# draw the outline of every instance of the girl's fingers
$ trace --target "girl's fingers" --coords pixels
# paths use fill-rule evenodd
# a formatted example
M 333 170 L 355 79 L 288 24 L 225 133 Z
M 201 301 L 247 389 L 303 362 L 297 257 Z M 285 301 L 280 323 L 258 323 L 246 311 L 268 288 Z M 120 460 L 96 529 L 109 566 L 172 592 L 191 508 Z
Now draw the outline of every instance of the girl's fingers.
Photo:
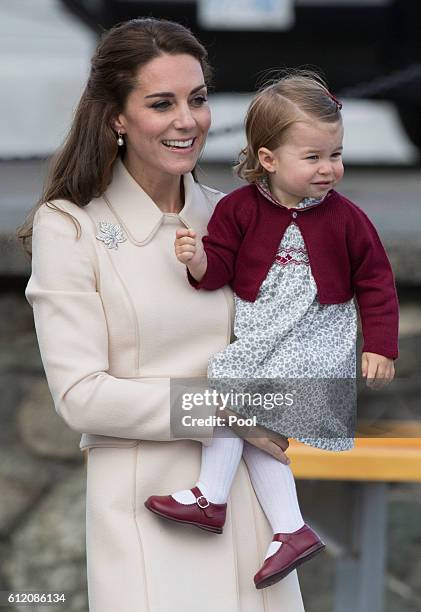
M 368 367 L 368 359 L 366 355 L 364 354 L 363 353 L 362 360 L 362 368 L 361 366 L 362 371 L 362 375 L 363 377 L 367 377 Z
M 175 245 L 178 246 L 176 245 L 180 246 L 186 244 L 196 244 L 196 240 L 195 239 L 191 237 L 185 236 L 186 237 L 177 238 L 175 241 Z
M 188 229 L 186 228 L 180 228 L 176 230 L 176 238 L 180 238 L 188 235 Z
M 377 369 L 375 383 L 375 388 L 380 388 L 386 385 L 388 381 L 387 378 L 387 369 L 385 365 L 384 364 L 380 364 Z
M 186 263 L 192 259 L 194 254 L 192 253 L 180 253 L 182 254 L 177 254 L 177 259 L 182 263 Z
M 386 370 L 385 376 L 387 383 L 389 383 L 393 380 L 395 372 L 393 364 L 389 365 Z
M 196 247 L 193 245 L 184 245 L 180 247 L 176 247 L 176 254 L 191 253 L 195 253 L 196 251 Z
M 180 238 L 190 236 L 188 237 L 192 237 L 192 238 L 196 236 L 196 233 L 190 228 L 180 228 L 176 230 L 176 238 Z
M 376 374 L 376 378 L 377 378 L 381 379 L 386 377 L 386 366 L 383 364 L 379 364 L 377 368 Z
M 378 366 L 377 362 L 376 362 L 372 360 L 368 360 L 367 371 L 367 385 L 371 387 L 375 387 L 375 380 Z
M 373 358 L 367 358 L 367 363 L 366 367 L 367 371 L 367 385 L 373 389 L 379 389 L 390 383 L 393 380 L 395 373 L 394 363 L 389 360 L 385 360 Z M 364 365 L 364 358 L 363 363 Z

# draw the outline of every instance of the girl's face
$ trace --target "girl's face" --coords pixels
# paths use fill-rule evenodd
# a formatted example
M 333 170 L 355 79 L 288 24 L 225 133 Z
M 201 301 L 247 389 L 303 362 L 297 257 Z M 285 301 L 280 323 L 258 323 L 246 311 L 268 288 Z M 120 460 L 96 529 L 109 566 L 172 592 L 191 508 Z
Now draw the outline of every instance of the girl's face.
M 152 60 L 140 69 L 138 76 L 139 86 L 129 94 L 124 111 L 117 118 L 114 127 L 122 132 L 126 145 L 126 159 L 129 166 L 138 168 L 142 172 L 158 179 L 166 175 L 179 176 L 191 171 L 194 167 L 204 144 L 211 121 L 211 117 L 207 99 L 207 91 L 201 66 L 197 59 L 187 54 L 173 55 L 164 54 Z
M 298 121 L 288 128 L 283 144 L 273 151 L 263 148 L 259 150 L 259 158 L 263 166 L 269 173 L 269 183 L 273 193 L 281 203 L 287 206 L 294 206 L 305 197 L 323 198 L 341 179 L 344 172 L 342 157 L 343 126 L 341 121 L 330 123 L 319 121 Z

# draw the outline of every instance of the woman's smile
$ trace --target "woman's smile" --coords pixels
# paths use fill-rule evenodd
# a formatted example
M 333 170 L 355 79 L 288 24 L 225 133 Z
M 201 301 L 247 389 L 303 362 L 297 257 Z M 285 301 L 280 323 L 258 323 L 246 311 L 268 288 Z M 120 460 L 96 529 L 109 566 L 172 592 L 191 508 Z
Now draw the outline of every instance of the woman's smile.
M 163 140 L 162 142 L 165 147 L 171 151 L 183 154 L 192 152 L 194 149 L 194 145 L 196 141 L 196 137 L 184 140 L 180 139 L 173 139 Z

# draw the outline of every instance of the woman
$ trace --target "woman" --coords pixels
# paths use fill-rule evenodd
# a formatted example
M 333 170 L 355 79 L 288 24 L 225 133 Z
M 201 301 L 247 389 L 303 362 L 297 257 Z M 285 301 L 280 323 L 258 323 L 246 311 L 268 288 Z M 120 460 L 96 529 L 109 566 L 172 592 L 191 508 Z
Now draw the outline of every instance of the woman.
M 87 479 L 87 566 L 90 612 L 184 611 L 193 605 L 203 612 L 279 612 L 302 612 L 303 606 L 296 571 L 272 588 L 257 592 L 251 578 L 261 563 L 270 529 L 255 497 L 246 466 L 242 462 L 232 490 L 224 535 L 218 536 L 179 525 L 169 527 L 146 510 L 143 503 L 151 493 L 172 491 L 198 474 L 204 431 L 186 428 L 185 439 L 170 437 L 170 378 L 205 376 L 208 358 L 231 341 L 232 296 L 228 287 L 214 292 L 195 292 L 188 286 L 183 269 L 172 254 L 176 229 L 187 225 L 204 234 L 211 212 L 222 194 L 198 184 L 191 175 L 205 141 L 210 122 L 206 85 L 210 76 L 205 50 L 188 30 L 175 23 L 140 18 L 120 25 L 105 34 L 94 56 L 89 80 L 80 102 L 70 134 L 53 167 L 49 183 L 35 214 L 33 229 L 33 267 L 25 295 L 32 306 L 42 358 L 56 409 L 70 427 L 82 434 L 80 448 L 88 450 Z M 257 437 L 248 441 L 285 461 L 286 439 Z M 31 238 L 31 223 L 19 233 L 23 241 Z

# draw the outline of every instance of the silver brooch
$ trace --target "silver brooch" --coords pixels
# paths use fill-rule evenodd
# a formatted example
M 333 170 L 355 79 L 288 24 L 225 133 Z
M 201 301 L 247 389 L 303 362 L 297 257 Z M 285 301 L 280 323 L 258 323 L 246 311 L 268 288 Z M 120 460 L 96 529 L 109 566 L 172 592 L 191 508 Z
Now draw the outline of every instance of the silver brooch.
M 96 236 L 97 239 L 103 241 L 109 249 L 118 249 L 118 243 L 124 242 L 127 238 L 120 225 L 107 222 L 99 222 L 99 232 Z

